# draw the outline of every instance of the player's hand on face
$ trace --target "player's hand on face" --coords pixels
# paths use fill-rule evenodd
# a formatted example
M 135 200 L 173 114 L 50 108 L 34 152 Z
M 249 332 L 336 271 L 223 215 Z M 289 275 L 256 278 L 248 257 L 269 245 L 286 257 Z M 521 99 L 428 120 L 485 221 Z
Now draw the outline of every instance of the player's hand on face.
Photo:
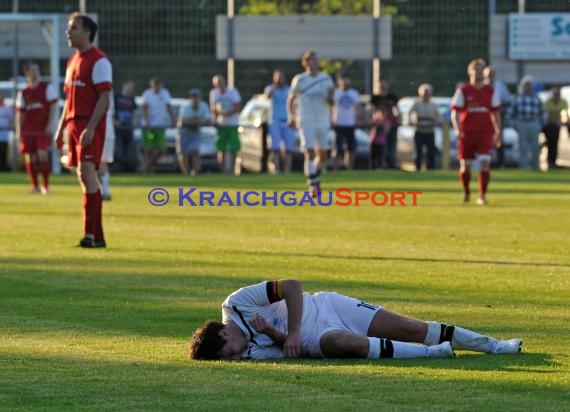
M 286 358 L 298 358 L 301 354 L 301 342 L 299 333 L 290 333 L 287 338 L 283 347 L 283 351 Z

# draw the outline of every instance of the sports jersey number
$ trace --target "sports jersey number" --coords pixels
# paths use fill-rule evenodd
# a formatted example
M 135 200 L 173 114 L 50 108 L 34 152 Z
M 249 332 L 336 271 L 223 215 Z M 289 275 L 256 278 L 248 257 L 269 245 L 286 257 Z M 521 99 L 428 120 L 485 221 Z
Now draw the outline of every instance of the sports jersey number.
M 359 307 L 363 307 L 372 310 L 376 310 L 377 308 L 377 306 L 373 305 L 363 301 L 356 305 Z

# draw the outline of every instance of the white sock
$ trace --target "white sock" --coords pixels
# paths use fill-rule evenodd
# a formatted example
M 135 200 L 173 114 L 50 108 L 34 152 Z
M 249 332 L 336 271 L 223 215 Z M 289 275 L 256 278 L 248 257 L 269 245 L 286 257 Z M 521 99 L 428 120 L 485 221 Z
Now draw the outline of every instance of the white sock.
M 104 173 L 100 174 L 99 178 L 101 185 L 102 190 L 102 194 L 105 196 L 109 196 L 110 194 L 110 187 L 109 185 L 110 175 L 109 171 Z
M 440 337 L 441 325 L 439 322 L 435 322 L 431 321 L 429 322 L 428 323 L 428 330 L 425 338 L 423 343 L 429 346 L 439 344 Z
M 420 358 L 428 356 L 427 346 L 419 344 L 403 342 L 396 341 L 392 341 L 393 347 L 393 358 Z
M 427 346 L 419 344 L 396 341 L 372 337 L 368 337 L 369 343 L 369 349 L 367 357 L 372 359 L 383 358 L 420 358 L 428 356 Z
M 494 338 L 484 335 L 459 327 L 455 326 L 452 342 L 451 342 L 454 349 L 464 349 L 486 353 L 491 352 L 496 344 L 497 340 Z
M 491 352 L 496 344 L 497 340 L 493 338 L 456 326 L 444 325 L 438 322 L 428 322 L 428 331 L 424 340 L 424 344 L 429 346 L 439 344 L 442 336 L 442 327 L 445 329 L 443 335 L 449 335 L 449 328 L 453 328 L 453 332 L 451 336 L 451 343 L 454 349 L 463 349 L 486 353 Z
M 378 338 L 372 337 L 368 337 L 369 345 L 369 349 L 368 353 L 367 358 L 372 359 L 376 359 L 380 357 L 380 339 Z

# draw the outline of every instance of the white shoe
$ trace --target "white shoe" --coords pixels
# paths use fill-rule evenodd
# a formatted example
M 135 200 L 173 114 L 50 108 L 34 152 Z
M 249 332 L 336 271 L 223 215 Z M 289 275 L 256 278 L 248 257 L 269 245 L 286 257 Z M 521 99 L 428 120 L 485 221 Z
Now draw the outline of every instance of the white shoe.
M 427 347 L 427 357 L 432 358 L 454 358 L 455 354 L 452 347 L 450 342 L 447 341 L 440 344 Z
M 486 205 L 487 203 L 487 201 L 485 197 L 479 197 L 477 200 L 477 205 L 482 206 Z
M 516 354 L 521 352 L 522 344 L 522 340 L 517 338 L 513 338 L 513 339 L 497 341 L 493 349 L 490 353 L 495 354 Z

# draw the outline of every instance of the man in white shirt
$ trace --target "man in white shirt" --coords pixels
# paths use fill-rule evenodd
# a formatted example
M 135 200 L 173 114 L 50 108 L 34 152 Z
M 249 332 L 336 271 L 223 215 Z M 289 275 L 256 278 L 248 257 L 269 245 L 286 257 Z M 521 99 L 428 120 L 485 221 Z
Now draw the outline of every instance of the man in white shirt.
M 338 165 L 344 154 L 344 166 L 346 170 L 352 170 L 354 161 L 354 152 L 356 148 L 355 131 L 356 123 L 360 116 L 359 93 L 353 88 L 351 88 L 351 80 L 347 73 L 343 73 L 338 76 L 338 88 L 334 89 L 333 101 L 334 101 L 332 118 L 335 132 L 335 145 L 336 147 L 334 159 L 334 169 L 338 169 Z
M 319 178 L 320 166 L 326 164 L 326 150 L 330 149 L 329 134 L 331 123 L 331 108 L 333 101 L 334 84 L 329 76 L 319 71 L 319 61 L 315 51 L 306 51 L 302 56 L 301 62 L 306 71 L 293 77 L 289 94 L 287 106 L 289 126 L 298 128 L 305 153 L 304 170 L 311 195 L 316 198 L 321 191 Z
M 290 174 L 292 163 L 292 154 L 294 147 L 294 133 L 287 123 L 287 101 L 290 87 L 286 82 L 285 74 L 279 70 L 275 70 L 273 76 L 273 80 L 271 84 L 266 86 L 264 90 L 264 96 L 271 101 L 272 113 L 271 120 L 269 126 L 269 133 L 271 136 L 271 162 L 273 166 L 272 172 L 277 173 L 281 170 L 280 164 L 281 152 L 281 142 L 284 143 L 285 149 L 283 171 Z
M 293 279 L 267 281 L 241 288 L 228 296 L 222 304 L 222 322 L 210 321 L 195 331 L 189 346 L 189 359 L 204 360 L 274 359 L 282 358 L 315 357 L 366 358 L 374 359 L 389 358 L 454 357 L 453 349 L 462 349 L 493 354 L 519 354 L 522 343 L 521 339 L 499 340 L 458 327 L 434 322 L 424 322 L 390 312 L 381 307 L 334 292 L 319 292 L 312 295 L 304 292 L 300 282 Z
M 142 145 L 144 156 L 144 171 L 148 173 L 152 173 L 158 160 L 164 152 L 166 145 L 165 129 L 169 127 L 175 127 L 176 121 L 175 115 L 170 102 L 171 96 L 168 90 L 163 87 L 163 83 L 161 79 L 157 77 L 153 77 L 150 81 L 150 87 L 142 94 L 142 120 L 144 131 Z
M 200 128 L 210 123 L 211 116 L 209 107 L 205 102 L 201 100 L 201 91 L 197 88 L 192 88 L 189 92 L 189 102 L 180 108 L 177 126 L 178 128 L 176 139 L 176 150 L 181 171 L 185 175 L 189 173 L 193 176 L 200 172 L 201 166 L 200 151 L 199 153 L 201 136 Z M 192 168 L 190 171 L 189 159 L 189 155 L 192 159 Z
M 237 154 L 241 149 L 238 131 L 239 121 L 239 116 L 241 109 L 241 96 L 238 90 L 234 88 L 227 87 L 225 76 L 217 74 L 213 77 L 212 81 L 213 87 L 209 94 L 210 107 L 212 118 L 217 128 L 217 135 L 216 146 L 218 153 L 218 161 L 222 170 L 227 173 L 235 173 L 235 162 Z

